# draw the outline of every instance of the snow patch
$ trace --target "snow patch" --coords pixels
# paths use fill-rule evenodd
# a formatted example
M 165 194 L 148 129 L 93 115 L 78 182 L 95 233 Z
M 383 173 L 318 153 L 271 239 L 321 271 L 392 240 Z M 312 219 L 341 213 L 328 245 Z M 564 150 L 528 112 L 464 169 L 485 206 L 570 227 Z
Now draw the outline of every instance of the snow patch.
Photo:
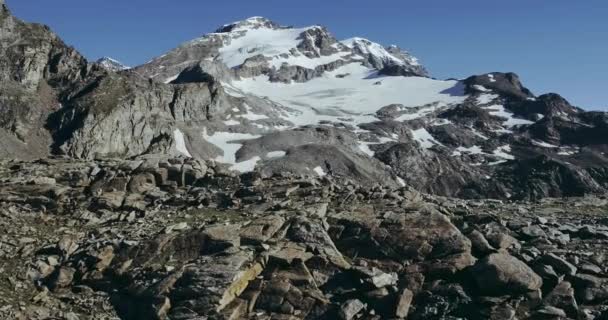
M 268 119 L 268 116 L 260 114 L 253 113 L 252 109 L 248 104 L 244 104 L 244 106 L 247 111 L 247 113 L 239 115 L 237 115 L 237 117 L 241 117 L 247 119 L 251 121 L 255 121 L 259 120 Z
M 401 186 L 405 187 L 406 185 L 405 181 L 400 177 L 396 177 L 397 181 Z
M 579 148 L 575 147 L 560 147 L 558 152 L 556 153 L 559 155 L 567 156 L 571 156 L 576 154 L 579 152 Z
M 205 140 L 221 149 L 223 151 L 223 155 L 215 158 L 216 161 L 231 164 L 237 164 L 236 159 L 236 152 L 242 147 L 242 143 L 239 141 L 255 139 L 261 137 L 258 135 L 254 135 L 246 133 L 220 132 L 216 132 L 212 135 L 207 135 L 207 130 L 206 127 L 202 134 Z M 247 163 L 236 166 L 237 170 L 243 172 L 248 172 L 246 171 L 241 171 L 250 168 L 253 159 L 249 159 Z
M 473 85 L 473 88 L 478 91 L 483 92 L 487 92 L 492 91 L 488 89 L 483 86 L 479 85 Z
M 396 118 L 395 121 L 399 121 L 400 122 L 417 119 L 421 118 L 443 107 L 445 107 L 448 105 L 445 103 L 441 103 L 441 102 L 429 107 L 421 108 L 415 112 L 411 113 L 406 113 Z M 448 121 L 449 123 L 449 120 L 445 120 Z
M 268 152 L 266 155 L 267 158 L 278 158 L 283 157 L 287 154 L 286 153 L 285 151 L 271 151 L 273 152 Z
M 512 127 L 520 125 L 529 125 L 535 123 L 526 119 L 516 118 L 513 113 L 507 111 L 503 105 L 491 105 L 493 106 L 484 107 L 484 109 L 487 109 L 491 115 L 508 119 L 502 124 L 507 127 Z
M 192 157 L 187 148 L 186 145 L 183 133 L 178 129 L 174 129 L 174 138 L 176 143 L 176 147 L 177 151 L 188 157 Z
M 548 143 L 543 141 L 536 140 L 532 140 L 532 143 L 535 145 L 546 148 L 558 148 L 558 146 L 551 144 Z
M 361 151 L 365 154 L 371 157 L 375 155 L 374 151 L 370 149 L 370 145 L 382 144 L 390 142 L 394 142 L 397 140 L 398 136 L 393 136 L 393 138 L 383 137 L 379 137 L 379 142 L 373 142 L 359 141 L 358 148 Z
M 261 160 L 260 156 L 256 156 L 246 161 L 239 162 L 230 167 L 231 170 L 233 170 L 241 172 L 250 172 L 254 170 L 257 163 L 257 162 Z
M 501 158 L 508 160 L 513 160 L 516 158 L 512 155 L 508 153 L 511 152 L 511 147 L 508 145 L 498 147 L 495 151 L 494 149 L 493 154 Z
M 464 93 L 464 87 L 457 81 L 442 81 L 419 77 L 379 77 L 377 71 L 356 63 L 351 63 L 331 72 L 326 72 L 321 76 L 304 83 L 274 83 L 269 81 L 266 75 L 234 81 L 232 85 L 244 92 L 267 97 L 273 101 L 291 109 L 293 111 L 283 113 L 281 117 L 297 126 L 316 124 L 321 121 L 340 122 L 349 122 L 354 125 L 376 121 L 375 112 L 382 107 L 392 104 L 401 104 L 409 106 L 421 106 L 433 103 L 454 104 L 463 102 L 466 97 Z M 382 85 L 376 84 L 380 78 Z M 342 77 L 336 75 L 347 75 Z
M 425 129 L 421 128 L 416 130 L 412 130 L 413 138 L 420 144 L 422 148 L 427 149 L 431 148 L 435 145 L 443 145 L 436 140 L 435 140 L 433 136 Z
M 233 126 L 242 124 L 239 121 L 235 120 L 227 120 L 223 122 L 225 123 L 224 124 L 228 125 L 229 126 Z
M 405 62 L 388 52 L 385 47 L 379 44 L 363 38 L 357 37 L 352 38 L 341 41 L 341 43 L 350 48 L 355 50 L 355 48 L 363 54 L 370 55 L 390 64 L 405 65 Z M 415 66 L 420 65 L 418 60 L 410 55 L 409 58 L 406 62 L 410 65 Z
M 178 78 L 179 76 L 179 74 L 175 75 L 166 79 L 164 82 L 166 84 L 168 84 L 172 82 Z
M 370 143 L 363 142 L 359 142 L 358 149 L 361 151 L 365 154 L 371 157 L 373 157 L 375 154 L 376 153 L 369 148 Z
M 313 171 L 314 171 L 321 177 L 326 176 L 326 172 L 321 168 L 323 167 L 318 166 L 313 169 Z
M 495 94 L 489 94 L 485 93 L 487 94 L 482 94 L 477 97 L 477 100 L 478 104 L 482 105 L 491 103 L 491 102 L 499 98 L 499 96 Z
M 480 146 L 475 145 L 471 147 L 461 147 L 463 146 L 456 148 L 456 149 L 452 154 L 452 156 L 459 156 L 463 154 L 484 154 Z

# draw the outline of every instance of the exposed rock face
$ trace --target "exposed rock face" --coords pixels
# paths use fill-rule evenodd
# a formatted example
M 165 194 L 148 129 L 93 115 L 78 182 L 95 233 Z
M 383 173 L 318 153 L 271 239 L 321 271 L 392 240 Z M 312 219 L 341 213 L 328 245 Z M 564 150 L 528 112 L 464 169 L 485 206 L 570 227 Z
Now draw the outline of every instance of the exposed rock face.
M 258 173 L 265 177 L 280 175 L 325 176 L 361 184 L 395 186 L 405 184 L 433 194 L 466 198 L 535 199 L 605 192 L 608 180 L 607 159 L 608 116 L 600 112 L 587 112 L 573 106 L 557 94 L 533 95 L 513 73 L 496 73 L 474 76 L 462 81 L 442 81 L 431 79 L 415 57 L 396 47 L 386 47 L 359 37 L 339 42 L 324 27 L 291 28 L 257 17 L 224 26 L 215 32 L 189 42 L 141 66 L 116 72 L 120 67 L 110 59 L 90 64 L 75 50 L 67 46 L 46 27 L 17 20 L 3 4 L 0 25 L 0 158 L 44 158 L 50 154 L 82 159 L 117 157 L 128 158 L 149 154 L 181 155 L 202 160 L 215 159 L 233 171 Z M 116 205 L 120 197 L 107 200 L 109 206 Z
M 392 46 L 385 48 L 378 44 L 363 38 L 354 38 L 343 41 L 346 46 L 352 49 L 355 54 L 362 56 L 366 59 L 366 63 L 379 70 L 381 75 L 398 76 L 416 76 L 427 77 L 428 73 L 423 66 L 419 65 L 417 59 L 398 47 Z
M 475 189 L 484 185 L 489 185 L 485 180 L 483 172 L 470 168 L 458 158 L 447 155 L 445 150 L 421 149 L 414 143 L 399 143 L 388 147 L 384 150 L 378 153 L 377 157 L 392 168 L 396 174 L 404 179 L 407 184 L 413 186 L 417 189 L 425 192 L 455 196 L 464 196 L 468 193 L 473 194 L 479 192 Z
M 109 71 L 116 72 L 126 70 L 130 68 L 122 63 L 121 62 L 109 57 L 104 57 L 99 59 L 95 62 L 104 68 Z
M 0 138 L 3 147 L 0 156 L 7 157 L 36 158 L 48 154 L 48 147 L 51 140 L 49 134 L 44 128 L 46 120 L 50 113 L 58 109 L 66 89 L 82 80 L 84 76 L 91 71 L 83 57 L 65 44 L 45 26 L 25 23 L 13 17 L 4 3 L 1 3 L 0 17 Z
M 17 20 L 0 0 L 0 274 L 0 319 L 260 319 L 524 319 L 605 317 L 608 294 L 606 198 L 588 195 L 607 192 L 608 114 L 578 109 L 555 93 L 535 97 L 512 72 L 474 76 L 464 81 L 441 81 L 428 78 L 428 72 L 407 52 L 359 38 L 339 42 L 324 27 L 289 28 L 260 17 L 229 24 L 130 71 L 115 64 L 89 63 L 46 27 Z M 487 198 L 538 200 L 534 202 L 491 200 Z
M 467 86 L 467 90 L 474 91 L 478 91 L 480 86 L 494 91 L 505 96 L 517 99 L 524 99 L 533 97 L 533 94 L 526 88 L 522 84 L 516 74 L 512 73 L 492 73 L 483 75 L 468 77 L 464 82 Z
M 420 194 L 410 188 L 386 188 L 342 183 L 329 177 L 313 179 L 299 176 L 265 178 L 251 174 L 231 175 L 213 161 L 202 162 L 191 159 L 146 156 L 126 161 L 77 161 L 65 158 L 30 162 L 0 162 L 0 205 L 0 256 L 9 268 L 2 269 L 8 280 L 0 283 L 1 318 L 65 318 L 66 310 L 73 310 L 71 318 L 164 319 L 249 319 L 270 318 L 313 319 L 461 318 L 481 319 L 519 314 L 531 319 L 553 315 L 575 319 L 580 312 L 599 317 L 608 302 L 608 274 L 605 265 L 607 230 L 604 213 L 608 204 L 605 198 L 548 199 L 534 203 L 487 200 L 468 201 Z

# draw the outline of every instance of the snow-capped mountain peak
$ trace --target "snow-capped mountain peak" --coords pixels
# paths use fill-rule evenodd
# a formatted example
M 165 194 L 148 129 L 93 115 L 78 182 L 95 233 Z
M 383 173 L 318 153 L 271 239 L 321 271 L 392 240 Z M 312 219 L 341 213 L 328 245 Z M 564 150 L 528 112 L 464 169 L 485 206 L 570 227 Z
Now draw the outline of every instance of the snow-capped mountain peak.
M 122 63 L 121 62 L 110 57 L 102 57 L 95 62 L 100 65 L 104 68 L 108 70 L 116 72 L 116 71 L 120 71 L 130 69 L 130 67 Z
M 377 71 L 380 75 L 397 76 L 428 76 L 427 72 L 414 56 L 396 47 L 386 48 L 379 44 L 362 38 L 354 38 L 339 42 L 326 28 L 316 25 L 305 27 L 286 27 L 263 17 L 253 17 L 222 26 L 217 31 L 185 43 L 172 51 L 137 68 L 139 73 L 168 83 L 177 79 L 178 75 L 187 68 L 200 63 L 223 65 L 228 69 L 221 72 L 220 78 L 227 81 L 231 78 L 250 78 L 265 74 L 274 82 L 307 81 L 347 64 L 363 64 L 372 72 Z
M 240 21 L 236 21 L 232 23 L 224 25 L 216 30 L 216 33 L 226 33 L 240 31 L 256 29 L 276 29 L 285 28 L 267 18 L 259 16 L 255 16 Z
M 370 64 L 376 69 L 381 70 L 389 67 L 393 69 L 392 71 L 397 71 L 399 70 L 421 75 L 427 75 L 427 73 L 419 62 L 419 60 L 407 52 L 394 45 L 385 48 L 385 47 L 377 43 L 361 37 L 355 37 L 341 41 L 341 43 L 348 47 L 355 53 L 367 59 Z

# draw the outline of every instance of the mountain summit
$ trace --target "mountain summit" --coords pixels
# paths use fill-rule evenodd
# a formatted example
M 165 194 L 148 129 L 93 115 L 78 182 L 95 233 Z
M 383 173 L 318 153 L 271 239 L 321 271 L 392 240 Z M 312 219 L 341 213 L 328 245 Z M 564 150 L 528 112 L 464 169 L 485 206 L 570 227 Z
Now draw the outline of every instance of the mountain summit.
M 239 21 L 234 22 L 230 24 L 223 25 L 223 26 L 217 29 L 216 33 L 226 33 L 238 31 L 242 31 L 263 28 L 276 30 L 281 28 L 280 25 L 268 19 L 263 17 L 255 16 Z
M 0 134 L 5 147 L 0 153 L 4 157 L 34 157 L 51 153 L 86 159 L 113 157 L 133 158 L 151 154 L 168 154 L 205 160 L 211 159 L 236 173 L 326 177 L 365 185 L 410 186 L 428 193 L 469 198 L 535 199 L 550 196 L 575 195 L 608 191 L 607 118 L 605 113 L 583 111 L 556 94 L 534 95 L 514 73 L 495 72 L 472 76 L 462 81 L 432 79 L 417 58 L 395 46 L 385 46 L 359 37 L 338 41 L 324 26 L 284 27 L 265 18 L 255 17 L 223 26 L 218 30 L 183 44 L 145 64 L 120 72 L 113 72 L 126 67 L 109 58 L 91 64 L 46 28 L 22 22 L 5 12 L 1 25 L 0 65 L 6 66 L 0 74 L 2 82 Z M 18 38 L 21 46 L 11 46 Z
M 584 111 L 555 93 L 534 94 L 514 72 L 495 72 L 473 75 L 463 80 L 433 80 L 418 60 L 402 49 L 359 38 L 337 41 L 325 27 L 283 27 L 259 16 L 231 24 L 181 45 L 143 65 L 128 69 L 109 57 L 92 63 L 66 44 L 47 27 L 18 20 L 3 6 L 0 18 L 0 319 L 121 319 L 125 320 L 264 319 L 316 320 L 331 319 L 608 319 L 608 288 L 608 218 L 608 113 Z
M 130 67 L 125 65 L 119 61 L 116 60 L 110 57 L 102 57 L 95 62 L 108 70 L 116 72 L 125 70 L 130 69 Z
M 255 17 L 223 26 L 217 32 L 208 34 L 183 44 L 177 48 L 137 68 L 137 72 L 159 81 L 172 82 L 186 66 L 191 66 L 202 62 L 208 64 L 216 62 L 229 69 L 219 72 L 222 68 L 215 67 L 215 76 L 223 79 L 248 78 L 260 75 L 267 75 L 275 82 L 305 82 L 344 65 L 364 63 L 370 68 L 392 75 L 428 76 L 427 72 L 419 63 L 417 59 L 408 53 L 395 48 L 388 48 L 364 39 L 354 39 L 340 42 L 325 27 L 313 26 L 297 28 L 291 27 L 284 27 L 263 17 Z

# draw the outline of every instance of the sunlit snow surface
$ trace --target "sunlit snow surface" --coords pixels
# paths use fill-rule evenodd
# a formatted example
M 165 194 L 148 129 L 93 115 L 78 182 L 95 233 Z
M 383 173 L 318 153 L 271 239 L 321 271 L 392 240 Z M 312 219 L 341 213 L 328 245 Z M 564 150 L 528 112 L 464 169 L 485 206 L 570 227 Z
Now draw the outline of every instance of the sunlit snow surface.
M 271 151 L 273 152 L 268 152 L 266 155 L 267 158 L 278 158 L 283 157 L 287 154 L 286 153 L 285 151 Z
M 363 54 L 368 54 L 386 61 L 389 61 L 395 64 L 403 65 L 405 63 L 390 53 L 389 53 L 386 48 L 379 44 L 371 41 L 367 39 L 358 37 L 350 38 L 340 42 L 350 48 L 357 48 Z M 409 61 L 406 61 L 411 65 L 416 66 L 420 65 L 417 59 L 413 57 L 409 57 Z
M 435 145 L 441 145 L 426 129 L 422 128 L 416 130 L 412 130 L 412 134 L 414 139 L 415 140 L 419 143 L 422 148 L 427 149 L 431 148 Z
M 323 167 L 318 166 L 313 169 L 313 171 L 315 171 L 318 175 L 318 176 L 322 177 L 326 175 L 325 171 L 321 168 Z
M 515 117 L 513 113 L 506 110 L 504 106 L 500 105 L 493 105 L 491 106 L 485 107 L 491 115 L 507 119 L 503 124 L 504 126 L 508 127 L 512 127 L 520 125 L 527 125 L 532 124 L 535 122 Z
M 216 132 L 211 135 L 209 135 L 206 130 L 202 133 L 205 140 L 221 149 L 223 152 L 223 156 L 219 156 L 214 160 L 224 163 L 233 164 L 235 165 L 235 169 L 243 172 L 252 170 L 256 162 L 261 159 L 250 161 L 254 159 L 240 163 L 236 163 L 236 153 L 242 146 L 241 140 L 249 140 L 257 138 L 261 136 L 251 134 L 227 132 Z M 244 170 L 249 168 L 251 170 Z
M 304 83 L 271 83 L 266 76 L 262 76 L 234 81 L 231 85 L 245 92 L 260 96 L 265 96 L 272 100 L 297 111 L 282 116 L 297 126 L 311 124 L 316 124 L 320 121 L 349 121 L 353 124 L 366 123 L 376 121 L 375 112 L 382 107 L 391 104 L 402 104 L 408 107 L 420 106 L 435 102 L 442 102 L 446 104 L 460 103 L 464 101 L 464 87 L 457 81 L 442 81 L 419 77 L 379 77 L 375 71 L 357 63 L 352 63 Z
M 186 145 L 183 133 L 178 129 L 174 129 L 174 138 L 176 143 L 176 147 L 177 151 L 188 157 L 192 157 L 187 148 Z
M 270 58 L 269 65 L 278 68 L 284 63 L 291 65 L 301 66 L 306 68 L 313 69 L 318 66 L 342 59 L 347 53 L 342 52 L 331 55 L 313 58 L 309 58 L 302 54 L 297 52 L 296 48 L 302 41 L 301 35 L 308 30 L 319 27 L 310 27 L 306 28 L 286 29 L 272 29 L 268 28 L 250 29 L 237 29 L 229 34 L 229 39 L 227 44 L 219 50 L 219 57 L 228 67 L 232 68 L 240 65 L 244 63 L 246 59 L 259 55 L 263 55 Z

